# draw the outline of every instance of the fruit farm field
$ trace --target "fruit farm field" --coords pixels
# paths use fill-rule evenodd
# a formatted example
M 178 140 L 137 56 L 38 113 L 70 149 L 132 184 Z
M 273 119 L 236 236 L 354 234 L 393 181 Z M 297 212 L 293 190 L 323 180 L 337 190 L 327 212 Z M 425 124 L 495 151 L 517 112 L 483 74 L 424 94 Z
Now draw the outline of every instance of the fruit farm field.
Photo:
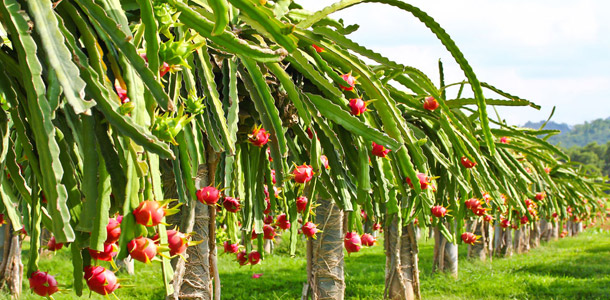
M 491 263 L 461 260 L 459 279 L 455 280 L 444 274 L 431 274 L 434 241 L 421 239 L 420 258 L 422 299 L 610 299 L 610 230 L 590 229 L 577 236 L 546 243 L 526 254 L 515 255 L 510 258 L 497 258 Z M 268 256 L 261 265 L 240 267 L 234 261 L 234 255 L 220 255 L 219 264 L 222 287 L 222 299 L 299 299 L 302 286 L 306 279 L 306 260 L 301 253 L 294 259 L 284 254 L 281 244 L 274 255 Z M 382 246 L 377 245 L 346 256 L 346 299 L 379 299 L 383 293 L 385 255 Z M 118 278 L 130 278 L 123 283 L 134 286 L 120 289 L 116 293 L 120 299 L 162 299 L 164 292 L 159 265 L 156 261 L 151 269 L 136 261 L 136 276 L 120 274 Z M 60 282 L 70 282 L 72 269 L 68 250 L 62 249 L 52 259 L 42 258 L 40 264 L 41 270 L 52 270 Z M 40 299 L 30 292 L 25 279 L 23 299 Z M 77 298 L 72 292 L 66 292 L 55 299 Z M 466 257 L 466 245 L 460 245 L 460 257 Z M 90 299 L 105 299 L 105 297 L 93 294 Z M 252 274 L 262 274 L 259 278 L 253 279 Z M 9 299 L 4 294 L 2 299 Z M 24 253 L 28 251 L 25 244 Z

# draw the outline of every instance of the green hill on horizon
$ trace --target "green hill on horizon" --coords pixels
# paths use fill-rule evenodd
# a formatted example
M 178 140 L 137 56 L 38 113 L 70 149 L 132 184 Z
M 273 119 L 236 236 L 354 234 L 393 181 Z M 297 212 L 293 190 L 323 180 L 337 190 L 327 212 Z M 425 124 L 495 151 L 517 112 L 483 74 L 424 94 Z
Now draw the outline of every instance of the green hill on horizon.
M 579 124 L 572 126 L 565 123 L 558 123 L 551 121 L 545 126 L 545 129 L 555 129 L 563 131 L 560 134 L 550 137 L 548 141 L 563 148 L 568 149 L 574 146 L 583 147 L 594 142 L 600 145 L 605 145 L 610 139 L 610 117 L 605 119 L 597 119 L 591 122 L 587 121 L 583 124 Z M 538 129 L 545 121 L 534 122 L 528 121 L 523 127 Z

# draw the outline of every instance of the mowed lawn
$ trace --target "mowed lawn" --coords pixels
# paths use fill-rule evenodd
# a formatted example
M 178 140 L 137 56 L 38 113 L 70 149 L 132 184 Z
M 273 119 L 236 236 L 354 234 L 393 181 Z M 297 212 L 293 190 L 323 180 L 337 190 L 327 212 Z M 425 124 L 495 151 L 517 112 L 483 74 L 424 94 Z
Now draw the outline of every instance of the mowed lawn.
M 577 236 L 548 243 L 526 254 L 516 255 L 510 258 L 494 259 L 492 263 L 468 261 L 465 257 L 467 248 L 460 245 L 460 267 L 458 280 L 441 274 L 431 274 L 433 247 L 433 241 L 422 239 L 420 249 L 420 280 L 423 299 L 610 299 L 610 232 L 599 229 L 591 229 Z M 268 255 L 262 265 L 239 267 L 232 255 L 220 255 L 219 263 L 223 299 L 299 299 L 306 276 L 306 262 L 302 254 L 292 259 L 284 253 L 288 250 L 279 245 L 274 255 Z M 362 250 L 346 258 L 346 299 L 381 299 L 384 291 L 384 272 L 385 258 L 382 245 Z M 130 276 L 120 272 L 118 277 L 126 279 L 121 283 L 131 286 L 119 289 L 116 293 L 120 299 L 163 299 L 163 290 L 159 264 L 146 265 L 136 262 L 136 275 Z M 57 276 L 58 282 L 67 284 L 65 288 L 70 289 L 72 268 L 69 258 L 69 251 L 63 249 L 52 257 L 41 259 L 40 268 Z M 22 299 L 41 299 L 29 291 L 27 280 L 24 280 L 24 291 Z M 58 296 L 54 299 L 66 299 L 77 298 L 71 290 Z M 94 294 L 91 299 L 108 299 Z M 84 297 L 88 297 L 90 292 L 85 288 Z M 263 274 L 253 279 L 252 274 Z

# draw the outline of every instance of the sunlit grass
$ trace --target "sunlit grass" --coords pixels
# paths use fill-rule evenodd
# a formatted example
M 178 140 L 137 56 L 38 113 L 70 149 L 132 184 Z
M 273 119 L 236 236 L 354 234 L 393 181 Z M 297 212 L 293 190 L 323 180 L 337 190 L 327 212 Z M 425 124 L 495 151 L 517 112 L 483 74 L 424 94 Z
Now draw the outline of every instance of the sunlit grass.
M 442 274 L 431 274 L 433 241 L 420 240 L 420 272 L 422 295 L 425 299 L 610 299 L 610 235 L 608 231 L 590 230 L 578 236 L 545 244 L 529 253 L 504 259 L 494 259 L 492 263 L 485 263 L 463 259 L 466 253 L 466 246 L 460 246 L 460 274 L 457 280 Z M 306 279 L 306 261 L 302 255 L 292 258 L 286 255 L 284 245 L 280 245 L 274 255 L 268 255 L 260 265 L 240 267 L 234 260 L 234 255 L 220 255 L 218 262 L 222 284 L 222 299 L 299 299 Z M 383 295 L 385 258 L 381 244 L 374 247 L 366 248 L 345 258 L 346 299 L 380 299 Z M 147 265 L 136 262 L 136 273 L 133 277 L 120 272 L 119 277 L 130 280 L 123 283 L 134 286 L 119 289 L 116 293 L 120 299 L 163 299 L 164 292 L 159 264 Z M 72 267 L 68 250 L 63 249 L 53 256 L 41 259 L 40 268 L 57 276 L 58 281 L 71 288 Z M 41 299 L 30 292 L 25 279 L 23 299 Z M 55 298 L 65 299 L 76 298 L 72 290 Z M 94 294 L 91 299 L 107 299 Z M 252 278 L 252 274 L 263 274 L 258 278 Z M 85 286 L 84 297 L 89 293 Z

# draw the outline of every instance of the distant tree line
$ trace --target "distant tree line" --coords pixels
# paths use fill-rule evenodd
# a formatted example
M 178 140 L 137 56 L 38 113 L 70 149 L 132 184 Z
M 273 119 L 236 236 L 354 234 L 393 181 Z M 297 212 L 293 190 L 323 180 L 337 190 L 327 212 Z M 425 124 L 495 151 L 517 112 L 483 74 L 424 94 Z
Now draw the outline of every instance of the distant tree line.
M 610 118 L 605 119 L 598 119 L 591 122 L 586 122 L 583 124 L 574 125 L 573 128 L 566 124 L 549 122 L 545 127 L 545 129 L 558 129 L 562 131 L 562 133 L 549 138 L 549 142 L 563 147 L 568 149 L 574 146 L 584 147 L 593 142 L 597 142 L 601 146 L 610 140 Z M 539 128 L 536 123 L 527 122 L 526 127 L 535 128 Z
M 610 118 L 600 119 L 572 126 L 564 123 L 558 123 L 551 121 L 544 126 L 544 129 L 548 129 L 561 130 L 561 133 L 548 138 L 548 142 L 559 146 L 565 149 L 573 162 L 580 164 L 592 175 L 601 175 L 610 176 Z M 539 129 L 544 123 L 544 121 L 534 122 L 529 121 L 523 126 L 535 129 Z
M 596 142 L 592 142 L 583 147 L 575 146 L 568 149 L 567 152 L 573 162 L 581 163 L 585 169 L 593 175 L 601 175 L 610 176 L 610 140 L 604 144 L 599 144 Z

